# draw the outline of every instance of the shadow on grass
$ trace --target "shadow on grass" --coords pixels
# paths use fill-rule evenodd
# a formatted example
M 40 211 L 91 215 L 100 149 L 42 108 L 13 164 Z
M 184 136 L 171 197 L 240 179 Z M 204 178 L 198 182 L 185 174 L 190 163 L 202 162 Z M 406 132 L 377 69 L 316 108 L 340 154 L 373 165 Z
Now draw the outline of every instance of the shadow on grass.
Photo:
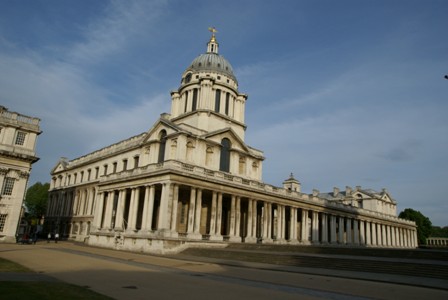
M 12 299 L 31 299 L 35 300 L 46 299 L 96 299 L 100 300 L 113 299 L 92 291 L 87 288 L 73 285 L 57 281 L 53 281 L 49 282 L 44 280 L 40 281 L 27 281 L 0 281 L 0 291 L 1 299 L 7 300 Z M 19 278 L 28 273 L 34 273 L 33 271 L 21 265 L 5 259 L 0 258 L 0 273 L 13 273 L 15 278 Z M 22 274 L 17 277 L 17 273 Z

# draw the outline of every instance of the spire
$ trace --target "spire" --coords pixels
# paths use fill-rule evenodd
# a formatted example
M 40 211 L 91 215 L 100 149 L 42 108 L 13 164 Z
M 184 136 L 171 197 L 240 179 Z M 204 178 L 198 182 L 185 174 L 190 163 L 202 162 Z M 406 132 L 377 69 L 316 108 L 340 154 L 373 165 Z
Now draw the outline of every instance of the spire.
M 215 33 L 218 31 L 213 27 L 209 27 L 208 30 L 213 33 L 212 34 L 211 38 L 207 45 L 207 53 L 213 53 L 218 54 L 218 46 L 219 44 L 217 43 Z

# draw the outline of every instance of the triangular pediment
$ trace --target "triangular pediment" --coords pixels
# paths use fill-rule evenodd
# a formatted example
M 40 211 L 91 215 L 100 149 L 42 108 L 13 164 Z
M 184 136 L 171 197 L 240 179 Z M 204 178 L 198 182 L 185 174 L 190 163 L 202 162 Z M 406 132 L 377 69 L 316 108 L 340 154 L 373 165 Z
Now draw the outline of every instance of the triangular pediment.
M 65 158 L 61 158 L 56 165 L 51 171 L 51 174 L 58 173 L 66 170 L 68 163 L 67 159 Z
M 206 138 L 205 139 L 214 141 L 216 143 L 220 143 L 223 138 L 226 138 L 230 140 L 232 144 L 232 148 L 235 149 L 239 149 L 245 152 L 251 152 L 250 149 L 238 135 L 230 128 L 224 128 L 219 130 L 211 132 L 210 132 L 202 136 L 202 138 Z
M 180 127 L 166 119 L 162 118 L 160 118 L 160 119 L 156 121 L 152 127 L 148 130 L 145 137 L 143 138 L 142 143 L 143 144 L 147 143 L 154 140 L 159 140 L 160 131 L 165 130 L 167 134 L 167 136 L 183 131 Z

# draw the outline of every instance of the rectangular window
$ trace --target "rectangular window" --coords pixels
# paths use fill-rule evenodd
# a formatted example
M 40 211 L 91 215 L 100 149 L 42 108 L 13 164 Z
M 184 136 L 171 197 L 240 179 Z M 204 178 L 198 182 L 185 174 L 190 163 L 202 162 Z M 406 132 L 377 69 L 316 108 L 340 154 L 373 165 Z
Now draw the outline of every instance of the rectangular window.
M 80 183 L 82 183 L 84 179 L 84 171 L 81 171 L 80 176 Z
M 104 171 L 103 175 L 107 175 L 108 167 L 108 165 L 104 165 Z
M 25 142 L 26 134 L 25 132 L 19 132 L 21 131 L 17 132 L 15 143 L 17 145 L 23 146 Z
M 128 161 L 129 160 L 125 159 L 123 161 L 123 171 L 126 171 L 127 169 L 127 165 Z
M 95 170 L 95 179 L 98 179 L 99 173 L 99 167 L 96 167 Z
M 15 179 L 10 177 L 5 177 L 2 190 L 2 195 L 12 195 L 14 185 L 15 181 Z
M 3 232 L 4 230 L 7 218 L 8 215 L 6 214 L 0 214 L 0 232 Z
M 198 90 L 198 89 L 195 88 L 193 91 L 193 96 L 192 107 L 192 111 L 196 111 L 197 107 Z
M 116 173 L 117 171 L 117 162 L 114 162 L 113 165 L 113 173 Z
M 221 90 L 217 89 L 215 93 L 215 112 L 219 113 L 220 111 L 220 106 Z
M 138 168 L 139 164 L 139 156 L 135 156 L 134 159 L 134 168 Z
M 228 93 L 227 92 L 226 97 L 225 110 L 225 114 L 228 115 L 229 115 L 229 102 L 230 94 Z
M 184 112 L 187 112 L 188 108 L 188 92 L 189 91 L 185 92 L 185 103 Z
M 91 169 L 88 169 L 87 174 L 88 174 L 87 179 L 87 181 L 90 181 L 91 177 Z

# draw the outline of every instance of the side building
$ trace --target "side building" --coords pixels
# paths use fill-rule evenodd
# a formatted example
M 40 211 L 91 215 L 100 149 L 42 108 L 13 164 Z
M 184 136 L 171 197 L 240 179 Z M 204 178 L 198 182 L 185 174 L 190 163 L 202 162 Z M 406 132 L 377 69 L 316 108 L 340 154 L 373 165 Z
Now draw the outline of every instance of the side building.
M 0 242 L 14 242 L 22 211 L 22 206 L 31 169 L 32 164 L 38 160 L 35 151 L 37 136 L 41 133 L 39 125 L 41 119 L 26 116 L 18 113 L 9 111 L 6 107 L 0 106 L 0 185 L 1 189 L 0 200 Z
M 65 237 L 97 246 L 135 251 L 158 253 L 175 252 L 192 244 L 255 243 L 304 244 L 327 244 L 355 246 L 415 248 L 416 246 L 416 223 L 397 218 L 396 203 L 385 190 L 379 193 L 366 189 L 348 189 L 344 192 L 322 193 L 316 190 L 311 194 L 302 193 L 300 182 L 292 176 L 285 180 L 282 187 L 276 187 L 262 182 L 263 152 L 246 144 L 245 105 L 248 97 L 238 91 L 238 83 L 231 65 L 218 51 L 219 45 L 213 32 L 205 53 L 196 57 L 183 73 L 179 89 L 171 93 L 171 112 L 163 114 L 148 131 L 73 160 L 62 157 L 51 172 L 52 177 L 46 222 L 47 230 L 58 232 Z

